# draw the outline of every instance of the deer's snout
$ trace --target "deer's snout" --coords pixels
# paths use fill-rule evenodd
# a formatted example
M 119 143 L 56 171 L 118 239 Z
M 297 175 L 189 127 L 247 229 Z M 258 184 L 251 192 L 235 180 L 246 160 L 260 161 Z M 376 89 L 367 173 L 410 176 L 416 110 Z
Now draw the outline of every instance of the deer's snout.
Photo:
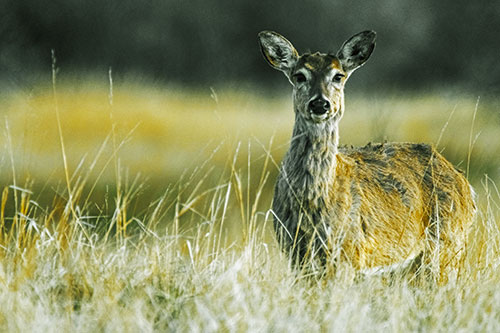
M 309 102 L 309 108 L 311 112 L 317 115 L 322 115 L 326 113 L 330 110 L 330 103 L 326 99 L 320 98 L 316 98 Z

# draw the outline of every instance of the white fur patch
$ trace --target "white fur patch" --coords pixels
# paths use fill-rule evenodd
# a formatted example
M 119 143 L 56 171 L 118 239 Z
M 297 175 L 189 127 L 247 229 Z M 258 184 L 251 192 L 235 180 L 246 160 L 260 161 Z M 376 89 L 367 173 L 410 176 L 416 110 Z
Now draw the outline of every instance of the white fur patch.
M 375 276 L 393 272 L 398 270 L 402 270 L 407 268 L 411 265 L 414 260 L 418 255 L 417 253 L 417 255 L 413 255 L 407 259 L 401 262 L 396 263 L 391 265 L 383 266 L 378 266 L 365 269 L 362 269 L 360 272 L 365 275 L 370 276 Z

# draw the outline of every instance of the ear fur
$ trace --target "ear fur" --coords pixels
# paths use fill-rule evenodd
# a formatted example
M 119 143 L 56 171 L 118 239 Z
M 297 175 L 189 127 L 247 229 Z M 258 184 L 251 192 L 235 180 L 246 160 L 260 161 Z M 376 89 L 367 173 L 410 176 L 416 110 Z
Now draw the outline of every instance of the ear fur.
M 299 57 L 298 53 L 292 44 L 283 36 L 273 31 L 261 31 L 258 36 L 262 53 L 269 64 L 274 68 L 284 72 L 288 77 L 290 71 L 295 65 Z
M 344 70 L 349 74 L 364 64 L 368 59 L 372 53 L 374 49 L 375 45 L 376 33 L 373 31 L 364 31 L 353 36 L 345 42 L 337 53 L 337 56 L 340 61 L 342 65 Z

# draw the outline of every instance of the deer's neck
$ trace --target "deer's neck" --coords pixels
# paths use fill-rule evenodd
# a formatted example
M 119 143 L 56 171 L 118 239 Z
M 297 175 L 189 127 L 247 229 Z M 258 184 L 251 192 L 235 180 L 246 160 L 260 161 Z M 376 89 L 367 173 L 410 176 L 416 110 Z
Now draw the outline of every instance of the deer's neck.
M 329 192 L 334 180 L 336 164 L 336 157 L 338 150 L 338 122 L 331 121 L 318 124 L 313 124 L 309 123 L 297 116 L 290 148 L 285 158 L 284 171 L 297 198 L 310 209 L 320 209 L 327 204 L 329 196 Z

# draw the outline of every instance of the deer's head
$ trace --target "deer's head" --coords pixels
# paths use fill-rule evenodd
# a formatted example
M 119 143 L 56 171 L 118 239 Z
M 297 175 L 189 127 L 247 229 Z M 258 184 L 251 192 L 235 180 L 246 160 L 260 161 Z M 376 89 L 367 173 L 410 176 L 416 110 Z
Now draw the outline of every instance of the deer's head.
M 329 120 L 338 121 L 343 115 L 343 91 L 345 83 L 353 71 L 363 65 L 371 55 L 375 45 L 376 32 L 366 31 L 356 34 L 345 42 L 337 53 L 333 54 L 314 53 L 300 55 L 289 41 L 278 33 L 270 31 L 264 31 L 259 34 L 261 49 L 268 63 L 274 68 L 283 72 L 293 86 L 293 95 L 294 109 L 297 116 L 309 122 L 318 124 Z

